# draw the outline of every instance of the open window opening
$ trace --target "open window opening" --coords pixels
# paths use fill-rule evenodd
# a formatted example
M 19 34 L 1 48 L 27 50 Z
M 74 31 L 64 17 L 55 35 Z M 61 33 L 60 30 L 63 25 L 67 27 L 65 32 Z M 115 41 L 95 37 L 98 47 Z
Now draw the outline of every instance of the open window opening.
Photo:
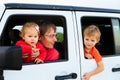
M 117 21 L 115 18 L 115 20 L 112 18 L 100 17 L 94 17 L 86 16 L 81 18 L 82 28 L 83 29 L 87 26 L 93 24 L 99 27 L 99 28 L 101 32 L 101 38 L 99 42 L 96 46 L 96 47 L 102 56 L 116 55 L 116 54 L 120 53 L 120 51 L 118 51 L 118 46 L 120 46 L 120 45 L 117 44 L 120 44 L 120 41 L 116 40 L 117 37 L 118 39 L 119 32 L 116 33 L 116 28 L 117 29 L 119 29 L 117 31 L 119 31 L 120 26 L 119 25 L 118 18 Z M 116 25 L 115 26 L 115 21 L 116 20 L 117 25 L 116 23 Z
M 60 55 L 60 59 L 58 59 L 64 61 L 68 60 L 67 47 L 67 37 L 66 22 L 65 17 L 61 16 L 56 16 L 52 15 L 54 16 L 48 15 L 11 15 L 7 21 L 6 22 L 5 28 L 4 29 L 2 33 L 2 35 L 0 39 L 0 45 L 3 46 L 14 46 L 15 44 L 15 43 L 11 41 L 11 39 L 9 35 L 9 31 L 14 30 L 14 31 L 16 30 L 15 27 L 18 26 L 22 26 L 24 23 L 32 21 L 37 23 L 38 22 L 41 20 L 49 21 L 55 24 L 57 28 L 57 41 L 54 46 L 55 46 L 55 48 L 59 51 Z M 19 33 L 17 30 L 15 34 L 19 35 L 17 36 L 17 40 L 18 40 L 20 39 L 19 34 Z M 14 37 L 15 39 L 15 36 Z

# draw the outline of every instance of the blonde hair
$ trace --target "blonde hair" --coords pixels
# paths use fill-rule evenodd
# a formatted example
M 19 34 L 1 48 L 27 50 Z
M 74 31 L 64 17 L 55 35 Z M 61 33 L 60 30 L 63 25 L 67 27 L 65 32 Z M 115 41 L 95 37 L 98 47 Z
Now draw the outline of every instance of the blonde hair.
M 94 25 L 90 25 L 84 29 L 84 36 L 88 36 L 92 37 L 90 36 L 95 36 L 98 42 L 100 41 L 100 39 L 101 33 L 98 27 Z
M 39 27 L 35 22 L 28 22 L 24 24 L 21 30 L 21 32 L 20 36 L 23 37 L 25 35 L 25 31 L 28 29 L 34 28 L 35 30 L 36 28 L 36 32 L 37 31 L 39 36 L 40 36 L 40 32 Z

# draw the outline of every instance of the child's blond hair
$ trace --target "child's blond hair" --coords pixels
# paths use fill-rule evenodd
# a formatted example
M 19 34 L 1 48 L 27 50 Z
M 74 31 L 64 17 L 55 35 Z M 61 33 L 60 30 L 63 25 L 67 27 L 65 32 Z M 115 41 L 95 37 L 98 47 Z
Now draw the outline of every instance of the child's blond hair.
M 28 22 L 24 24 L 21 30 L 21 32 L 20 36 L 23 37 L 25 34 L 26 29 L 28 29 L 32 28 L 36 29 L 36 32 L 37 30 L 39 37 L 40 35 L 39 26 L 34 22 Z
M 84 29 L 84 36 L 90 36 L 88 37 L 95 36 L 98 42 L 100 41 L 101 32 L 100 31 L 98 27 L 94 25 L 90 25 Z

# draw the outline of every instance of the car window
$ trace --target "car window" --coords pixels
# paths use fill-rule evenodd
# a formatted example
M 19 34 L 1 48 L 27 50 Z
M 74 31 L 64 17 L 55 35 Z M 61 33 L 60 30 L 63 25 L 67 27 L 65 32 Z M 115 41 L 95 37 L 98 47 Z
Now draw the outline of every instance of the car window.
M 67 34 L 66 27 L 66 21 L 64 16 L 59 16 L 51 15 L 53 16 L 46 15 L 42 16 L 44 15 L 25 15 L 21 14 L 23 15 L 13 15 L 9 16 L 9 18 L 7 19 L 5 27 L 2 33 L 2 35 L 0 41 L 0 45 L 3 46 L 15 46 L 15 45 L 14 41 L 13 43 L 9 35 L 9 31 L 12 30 L 16 30 L 20 31 L 21 28 L 23 24 L 30 21 L 38 23 L 36 22 L 39 22 L 41 20 L 49 21 L 55 24 L 57 28 L 57 42 L 55 43 L 55 47 L 60 53 L 60 59 L 58 59 L 62 61 L 66 60 L 64 61 L 68 60 L 67 45 L 67 37 L 65 36 L 67 36 L 66 32 Z M 17 34 L 18 36 L 20 35 L 18 34 Z
M 82 29 L 87 26 L 93 24 L 99 27 L 99 28 L 101 32 L 101 38 L 99 42 L 96 46 L 96 47 L 99 51 L 102 56 L 107 56 L 116 55 L 120 55 L 120 49 L 119 51 L 120 47 L 120 35 L 119 37 L 120 33 L 120 23 L 119 19 L 115 18 L 111 18 L 103 17 L 84 16 L 84 18 L 83 16 L 81 20 L 82 24 Z

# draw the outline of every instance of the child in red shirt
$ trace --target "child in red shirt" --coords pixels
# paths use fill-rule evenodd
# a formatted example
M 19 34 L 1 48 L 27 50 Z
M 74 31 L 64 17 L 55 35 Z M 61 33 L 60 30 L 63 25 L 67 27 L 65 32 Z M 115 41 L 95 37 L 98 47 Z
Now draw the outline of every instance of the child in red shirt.
M 46 50 L 45 49 L 39 41 L 38 43 L 38 40 L 40 36 L 39 26 L 35 23 L 33 22 L 29 22 L 25 24 L 24 24 L 22 28 L 20 36 L 22 37 L 22 40 L 20 40 L 16 42 L 16 46 L 21 46 L 22 50 L 23 60 L 23 62 L 35 62 L 37 64 L 42 62 L 43 63 L 46 57 Z M 35 53 L 39 54 L 34 58 L 31 56 Z M 26 54 L 26 58 L 25 56 Z
M 103 60 L 102 62 L 102 57 L 99 52 L 95 47 L 96 43 L 98 43 L 100 39 L 101 34 L 99 28 L 98 27 L 94 25 L 91 25 L 87 27 L 84 29 L 84 44 L 85 48 L 84 49 L 85 57 L 88 59 L 93 59 L 94 58 L 96 62 L 97 66 L 97 68 L 95 70 L 88 72 L 83 75 L 84 80 L 89 80 L 91 76 L 92 76 L 103 71 L 104 69 Z

